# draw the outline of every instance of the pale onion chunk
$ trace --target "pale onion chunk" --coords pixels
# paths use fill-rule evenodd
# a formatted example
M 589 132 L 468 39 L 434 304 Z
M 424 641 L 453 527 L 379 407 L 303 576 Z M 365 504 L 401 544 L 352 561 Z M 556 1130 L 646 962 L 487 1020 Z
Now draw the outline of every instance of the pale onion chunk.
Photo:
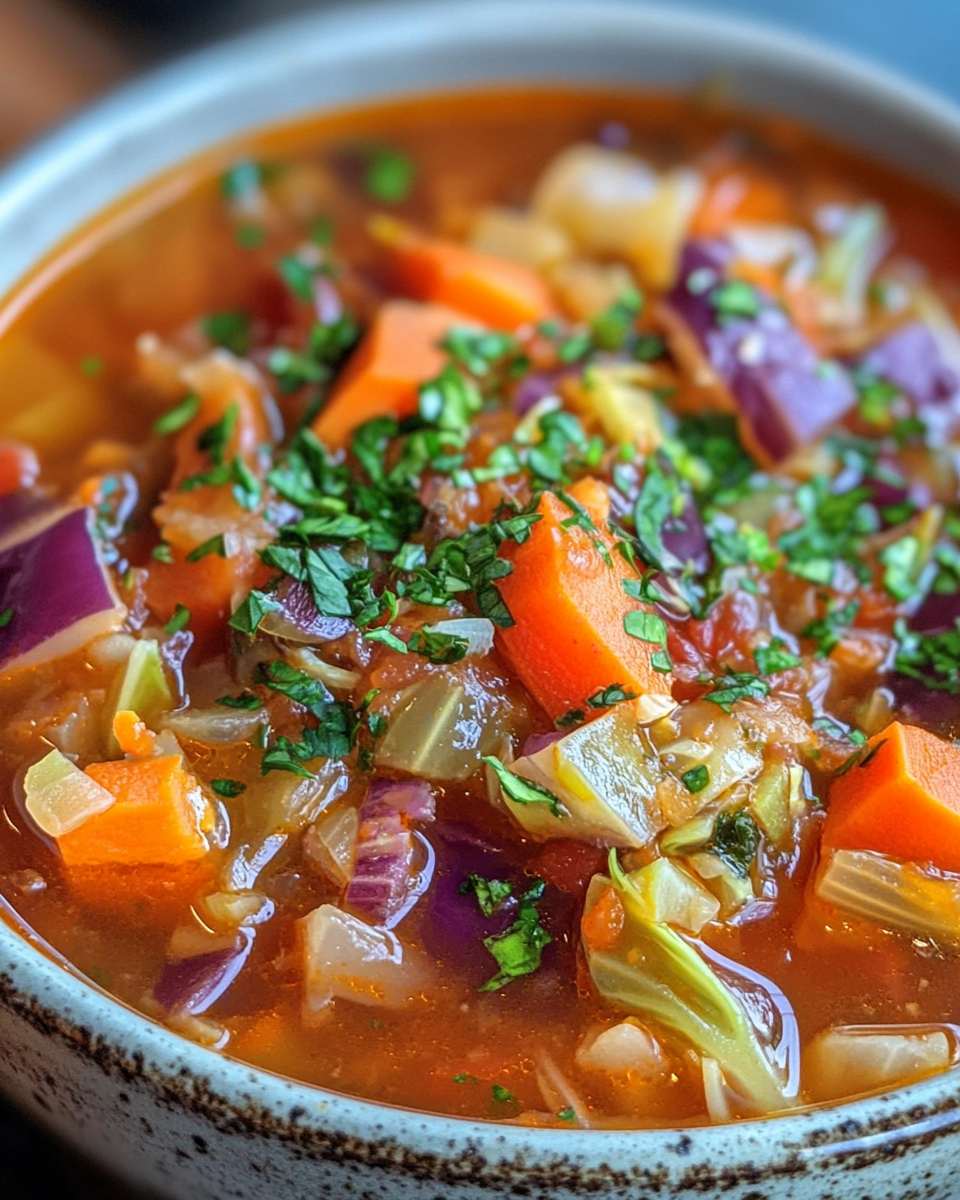
M 947 1069 L 952 1065 L 956 1050 L 946 1031 L 929 1026 L 900 1026 L 841 1026 L 819 1032 L 809 1046 L 803 1056 L 803 1078 L 805 1091 L 813 1102 L 823 1102 L 874 1091 L 891 1089 Z
M 24 779 L 27 812 L 38 827 L 47 835 L 59 838 L 78 828 L 92 817 L 109 809 L 116 801 L 115 797 L 57 750 L 52 750 L 46 757 L 29 768 Z

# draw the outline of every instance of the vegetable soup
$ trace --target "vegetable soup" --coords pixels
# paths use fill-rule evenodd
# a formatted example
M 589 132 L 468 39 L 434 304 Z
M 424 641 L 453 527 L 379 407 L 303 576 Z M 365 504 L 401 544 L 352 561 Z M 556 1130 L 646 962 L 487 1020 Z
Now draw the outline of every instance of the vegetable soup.
M 0 308 L 0 882 L 8 915 L 94 984 L 187 1037 L 255 1065 L 327 1088 L 420 1110 L 557 1127 L 631 1128 L 733 1121 L 888 1089 L 955 1067 L 960 1044 L 960 486 L 960 213 L 953 201 L 785 120 L 730 112 L 713 97 L 507 90 L 410 101 L 302 122 L 218 149 L 121 202 L 55 254 Z

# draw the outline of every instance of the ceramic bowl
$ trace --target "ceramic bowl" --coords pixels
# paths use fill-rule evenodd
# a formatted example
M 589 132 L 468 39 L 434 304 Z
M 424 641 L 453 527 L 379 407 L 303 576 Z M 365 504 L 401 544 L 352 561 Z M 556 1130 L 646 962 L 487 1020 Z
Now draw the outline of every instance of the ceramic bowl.
M 497 1195 L 564 1200 L 574 1197 L 725 1197 L 729 1200 L 873 1200 L 952 1196 L 960 1139 L 960 1073 L 956 1072 L 891 1094 L 823 1110 L 726 1127 L 630 1132 L 529 1129 L 420 1114 L 345 1097 L 272 1076 L 185 1041 L 111 999 L 46 953 L 11 921 L 0 925 L 0 1087 L 59 1135 L 131 1180 L 177 1200 L 314 1200 L 345 1197 L 474 1200 Z M 352 104 L 390 95 L 513 79 L 685 87 L 723 70 L 738 101 L 786 111 L 960 193 L 960 111 L 916 86 L 829 49 L 751 24 L 634 4 L 463 0 L 447 4 L 398 4 L 317 14 L 210 49 L 149 76 L 96 105 L 25 154 L 0 178 L 0 292 L 5 292 L 77 225 L 132 187 L 218 140 L 313 109 Z

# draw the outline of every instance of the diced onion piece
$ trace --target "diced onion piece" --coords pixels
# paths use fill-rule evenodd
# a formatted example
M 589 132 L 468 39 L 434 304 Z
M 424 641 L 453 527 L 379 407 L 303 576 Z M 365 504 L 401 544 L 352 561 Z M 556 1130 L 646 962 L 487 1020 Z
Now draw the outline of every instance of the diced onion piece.
M 207 896 L 203 902 L 207 913 L 215 925 L 228 929 L 261 924 L 270 919 L 275 911 L 274 902 L 262 893 L 252 892 L 218 892 Z
M 687 861 L 692 870 L 706 882 L 720 903 L 721 913 L 725 917 L 743 907 L 755 894 L 750 876 L 740 877 L 715 854 L 704 852 L 698 852 L 690 856 Z
M 168 714 L 164 720 L 164 726 L 180 738 L 208 745 L 227 745 L 250 741 L 267 717 L 263 709 L 239 710 L 223 707 L 215 708 L 187 708 Z
M 465 639 L 468 644 L 466 657 L 487 655 L 493 647 L 494 627 L 493 622 L 486 618 L 458 618 L 439 622 L 425 627 L 427 631 Z
M 665 438 L 660 409 L 652 390 L 657 375 L 648 365 L 641 363 L 624 363 L 602 366 L 592 366 L 584 372 L 582 383 L 575 389 L 578 406 L 590 414 L 598 423 L 609 441 L 635 445 L 641 454 L 648 455 L 660 448 Z
M 701 1061 L 701 1066 L 706 1107 L 711 1121 L 716 1124 L 728 1123 L 734 1119 L 735 1113 L 731 1102 L 731 1098 L 721 1066 L 715 1059 L 704 1057 Z
M 319 658 L 315 652 L 305 647 L 294 650 L 283 651 L 284 660 L 311 677 L 318 680 L 332 690 L 349 690 L 355 687 L 361 677 L 359 673 L 327 662 Z
M 360 816 L 355 808 L 347 806 L 339 808 L 308 829 L 304 839 L 304 852 L 309 862 L 338 887 L 345 888 L 349 883 L 353 873 Z
M 947 1032 L 935 1026 L 843 1026 L 819 1032 L 806 1049 L 803 1059 L 803 1076 L 807 1095 L 815 1102 L 826 1102 L 868 1092 L 891 1089 L 948 1069 L 954 1061 L 955 1047 Z
M 582 250 L 592 253 L 620 254 L 632 262 L 646 284 L 660 289 L 672 284 L 679 252 L 702 193 L 702 180 L 697 172 L 683 167 L 660 175 L 635 155 L 590 144 L 576 144 L 563 151 L 548 166 L 536 186 L 532 207 L 540 216 L 564 228 Z
M 0 671 L 41 664 L 70 654 L 97 638 L 119 629 L 127 613 L 114 592 L 92 530 L 92 517 L 88 509 L 75 509 L 30 535 L 6 545 L 0 552 L 0 613 L 8 610 L 13 614 L 0 633 Z
M 791 767 L 783 762 L 771 762 L 766 764 L 755 782 L 750 803 L 750 810 L 759 826 L 775 846 L 783 846 L 788 841 L 792 825 L 790 806 L 791 780 Z
M 637 1023 L 628 1019 L 602 1031 L 594 1037 L 587 1037 L 576 1052 L 576 1063 L 582 1068 L 616 1074 L 635 1072 L 645 1077 L 657 1077 L 665 1071 L 665 1060 L 656 1039 Z
M 303 957 L 304 979 L 303 1017 L 306 1024 L 316 1024 L 334 999 L 339 998 L 374 1006 L 399 1006 L 424 990 L 430 980 L 427 968 L 409 952 L 405 952 L 397 937 L 389 931 L 373 927 L 329 904 L 324 904 L 298 922 Z
M 716 919 L 720 909 L 720 903 L 706 888 L 681 867 L 667 858 L 660 858 L 627 876 L 635 890 L 645 917 L 653 922 L 664 922 L 697 935 L 707 923 Z
M 944 877 L 925 871 L 916 864 L 897 861 L 873 852 L 840 849 L 835 851 L 823 862 L 815 885 L 816 895 L 825 902 L 879 924 L 955 942 L 960 940 L 960 878 Z
M 77 767 L 57 750 L 52 750 L 46 757 L 28 769 L 24 778 L 25 806 L 32 820 L 48 836 L 59 838 L 78 828 L 92 817 L 107 810 L 116 802 L 116 798 L 106 789 Z
M 476 219 L 470 237 L 470 245 L 481 252 L 508 259 L 539 271 L 568 256 L 572 251 L 570 240 L 561 228 L 531 213 L 498 207 L 488 207 L 481 210 Z

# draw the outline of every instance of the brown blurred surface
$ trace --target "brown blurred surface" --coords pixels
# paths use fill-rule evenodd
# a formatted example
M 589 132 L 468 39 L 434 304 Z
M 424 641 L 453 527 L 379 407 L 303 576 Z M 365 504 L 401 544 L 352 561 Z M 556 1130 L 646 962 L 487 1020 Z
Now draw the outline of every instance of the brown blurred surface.
M 5 155 L 113 82 L 123 77 L 134 65 L 131 54 L 101 24 L 54 0 L 1 0 L 0 5 L 0 155 Z

